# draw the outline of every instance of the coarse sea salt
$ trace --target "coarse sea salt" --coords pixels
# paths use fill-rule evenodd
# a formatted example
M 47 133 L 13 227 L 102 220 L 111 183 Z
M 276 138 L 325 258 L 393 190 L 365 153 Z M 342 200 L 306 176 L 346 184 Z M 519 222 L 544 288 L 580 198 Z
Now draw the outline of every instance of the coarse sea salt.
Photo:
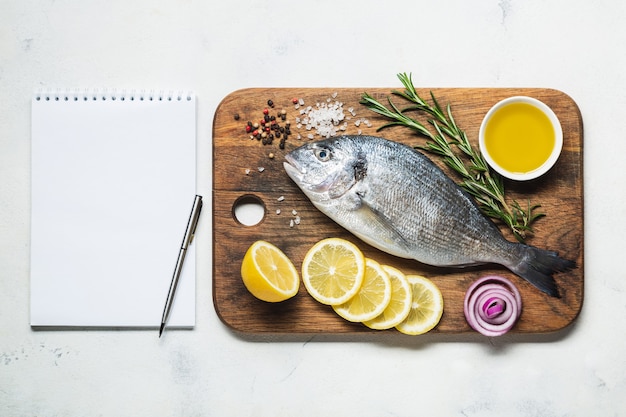
M 341 125 L 341 123 L 346 118 L 343 109 L 343 103 L 337 100 L 333 101 L 337 96 L 337 93 L 333 93 L 331 97 L 327 98 L 325 102 L 320 102 L 316 103 L 315 107 L 311 106 L 300 109 L 300 115 L 303 116 L 297 126 L 298 130 L 303 126 L 308 130 L 314 130 L 317 135 L 328 138 L 337 134 L 338 130 L 345 131 L 348 125 Z M 310 134 L 306 137 L 313 139 L 314 135 Z
M 371 127 L 372 125 L 370 121 L 368 119 L 364 118 L 359 118 L 361 119 L 358 119 L 354 122 L 355 126 L 359 127 L 362 123 L 363 124 L 368 127 Z

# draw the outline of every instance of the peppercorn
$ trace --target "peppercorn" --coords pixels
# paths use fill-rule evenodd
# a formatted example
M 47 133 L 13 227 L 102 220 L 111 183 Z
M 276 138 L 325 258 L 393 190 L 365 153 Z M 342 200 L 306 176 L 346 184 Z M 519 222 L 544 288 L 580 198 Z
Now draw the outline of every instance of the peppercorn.
M 240 115 L 237 113 L 235 113 L 234 116 L 234 120 L 236 120 L 236 121 L 240 119 Z
M 262 109 L 262 118 L 257 122 L 248 121 L 245 128 L 251 139 L 255 138 L 263 143 L 263 145 L 271 145 L 275 137 L 280 140 L 279 146 L 283 150 L 285 146 L 285 141 L 291 133 L 290 126 L 290 121 L 286 119 L 287 111 L 283 108 L 274 112 L 270 113 L 270 108 L 276 107 L 272 99 L 267 99 L 267 107 Z M 303 100 L 294 97 L 292 102 L 297 105 L 303 105 Z

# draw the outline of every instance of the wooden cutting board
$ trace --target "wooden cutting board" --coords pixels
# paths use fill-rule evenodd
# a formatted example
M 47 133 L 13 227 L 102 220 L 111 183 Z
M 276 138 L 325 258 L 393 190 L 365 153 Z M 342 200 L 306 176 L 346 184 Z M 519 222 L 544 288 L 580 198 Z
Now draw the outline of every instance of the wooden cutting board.
M 383 333 L 397 330 L 373 331 L 361 324 L 348 322 L 336 315 L 331 307 L 319 304 L 306 291 L 303 284 L 295 297 L 282 303 L 266 303 L 255 298 L 245 289 L 240 276 L 240 264 L 247 249 L 255 240 L 264 239 L 280 247 L 299 269 L 305 253 L 316 242 L 327 237 L 342 237 L 355 243 L 367 257 L 396 267 L 407 274 L 420 274 L 433 280 L 442 291 L 445 306 L 443 316 L 434 333 L 473 333 L 462 314 L 465 291 L 479 277 L 489 274 L 499 274 L 512 280 L 519 288 L 523 301 L 523 312 L 512 333 L 546 333 L 562 329 L 574 321 L 582 308 L 584 281 L 583 246 L 583 128 L 581 115 L 575 102 L 563 92 L 550 89 L 437 88 L 432 90 L 441 106 L 450 104 L 456 121 L 477 148 L 478 131 L 483 117 L 492 105 L 502 99 L 516 95 L 534 96 L 552 108 L 561 122 L 564 135 L 563 151 L 555 167 L 540 179 L 526 183 L 506 182 L 507 196 L 525 204 L 528 199 L 534 204 L 541 204 L 541 211 L 547 215 L 535 223 L 535 234 L 527 243 L 542 248 L 558 251 L 561 256 L 577 261 L 577 269 L 555 276 L 562 298 L 550 298 L 502 267 L 486 266 L 467 269 L 436 268 L 391 256 L 371 247 L 354 237 L 316 209 L 285 173 L 282 164 L 286 153 L 309 140 L 306 128 L 297 129 L 296 120 L 303 108 L 340 101 L 348 118 L 345 134 L 365 134 L 381 136 L 413 146 L 425 144 L 425 139 L 402 127 L 395 127 L 376 132 L 386 121 L 358 103 L 364 91 L 386 103 L 392 88 L 319 88 L 313 89 L 282 88 L 278 89 L 248 89 L 236 91 L 224 98 L 216 110 L 213 127 L 213 298 L 216 311 L 222 322 L 237 332 L 278 334 L 297 333 Z M 277 115 L 283 108 L 291 125 L 291 135 L 285 142 L 285 149 L 280 149 L 278 138 L 270 145 L 264 145 L 244 131 L 247 122 L 262 119 L 268 100 L 273 100 L 274 108 L 269 108 L 269 115 Z M 234 208 L 243 200 L 255 200 L 264 206 L 265 215 L 259 224 L 251 226 L 242 225 L 234 215 Z M 304 105 L 297 109 L 292 98 L 303 99 Z M 428 98 L 430 89 L 419 89 L 420 96 Z M 508 239 L 514 240 L 508 230 L 501 228 Z M 291 224 L 297 215 L 300 219 L 300 224 Z M 402 100 L 396 97 L 393 101 L 401 106 Z M 278 123 L 284 127 L 286 123 L 278 117 Z

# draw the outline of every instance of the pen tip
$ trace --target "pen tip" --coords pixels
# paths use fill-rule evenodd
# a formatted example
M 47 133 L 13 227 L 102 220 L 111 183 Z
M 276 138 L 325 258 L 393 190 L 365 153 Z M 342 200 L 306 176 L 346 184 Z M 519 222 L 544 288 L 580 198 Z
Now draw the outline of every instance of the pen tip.
M 160 338 L 163 332 L 165 325 L 165 323 L 161 323 L 159 333 L 159 338 Z

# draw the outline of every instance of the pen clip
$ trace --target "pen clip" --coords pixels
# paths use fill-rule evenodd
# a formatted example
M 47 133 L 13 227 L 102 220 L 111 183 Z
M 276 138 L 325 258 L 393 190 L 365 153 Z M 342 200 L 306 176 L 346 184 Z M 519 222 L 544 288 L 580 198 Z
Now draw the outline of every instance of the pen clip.
M 202 198 L 200 195 L 196 195 L 194 201 L 183 241 L 182 247 L 185 248 L 192 242 L 195 235 L 200 213 L 203 205 Z

